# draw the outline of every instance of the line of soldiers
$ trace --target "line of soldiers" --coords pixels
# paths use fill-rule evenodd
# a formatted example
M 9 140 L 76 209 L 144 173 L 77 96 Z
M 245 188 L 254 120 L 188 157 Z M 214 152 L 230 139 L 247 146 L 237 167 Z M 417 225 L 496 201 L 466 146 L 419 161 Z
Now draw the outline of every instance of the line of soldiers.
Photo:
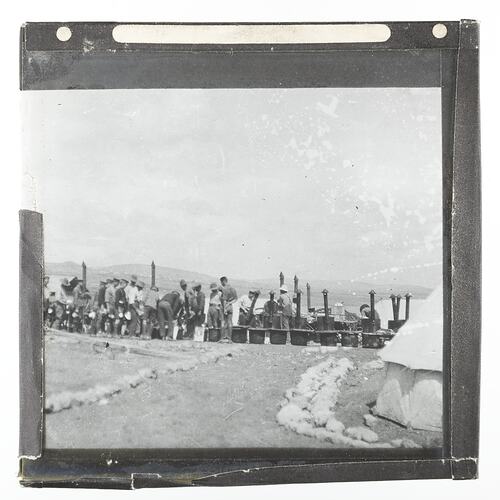
M 133 274 L 130 278 L 112 278 L 101 280 L 97 292 L 93 295 L 84 287 L 83 280 L 76 277 L 71 280 L 64 278 L 61 282 L 58 292 L 49 292 L 49 277 L 44 277 L 44 316 L 46 325 L 53 328 L 79 332 L 85 332 L 96 335 L 134 336 L 149 339 L 153 337 L 153 331 L 157 331 L 160 338 L 166 340 L 193 339 L 196 333 L 203 334 L 205 324 L 208 328 L 221 328 L 221 342 L 231 342 L 234 304 L 238 302 L 238 295 L 226 276 L 220 277 L 220 286 L 213 282 L 210 286 L 207 315 L 205 309 L 206 298 L 200 283 L 194 283 L 190 288 L 185 280 L 180 280 L 180 290 L 173 290 L 161 296 L 157 286 L 148 287 Z M 265 303 L 262 318 L 258 319 L 254 312 L 259 290 L 253 289 L 239 300 L 239 313 L 238 324 L 248 326 L 258 326 L 280 328 L 288 331 L 293 313 L 292 300 L 289 296 L 286 286 L 282 284 L 278 301 L 274 300 L 274 292 L 270 291 L 270 299 Z

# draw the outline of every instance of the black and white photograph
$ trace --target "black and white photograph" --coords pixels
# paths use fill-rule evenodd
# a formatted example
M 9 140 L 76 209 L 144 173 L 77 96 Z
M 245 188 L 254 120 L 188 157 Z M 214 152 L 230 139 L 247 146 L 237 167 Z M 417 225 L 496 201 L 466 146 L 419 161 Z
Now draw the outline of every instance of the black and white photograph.
M 190 449 L 225 448 L 440 449 L 443 445 L 443 194 L 441 88 L 369 88 L 271 88 L 60 90 L 23 92 L 23 207 L 43 214 L 44 261 L 43 294 L 44 446 L 48 449 Z

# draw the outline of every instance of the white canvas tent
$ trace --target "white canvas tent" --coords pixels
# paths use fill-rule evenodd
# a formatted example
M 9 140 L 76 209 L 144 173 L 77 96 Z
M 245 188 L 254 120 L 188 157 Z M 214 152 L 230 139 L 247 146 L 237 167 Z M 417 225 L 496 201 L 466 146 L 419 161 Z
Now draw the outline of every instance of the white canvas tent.
M 411 428 L 438 431 L 442 429 L 442 376 L 443 314 L 442 287 L 440 286 L 428 297 L 418 310 L 400 330 L 396 336 L 380 353 L 380 357 L 386 364 L 386 378 L 377 399 L 375 411 L 379 415 Z

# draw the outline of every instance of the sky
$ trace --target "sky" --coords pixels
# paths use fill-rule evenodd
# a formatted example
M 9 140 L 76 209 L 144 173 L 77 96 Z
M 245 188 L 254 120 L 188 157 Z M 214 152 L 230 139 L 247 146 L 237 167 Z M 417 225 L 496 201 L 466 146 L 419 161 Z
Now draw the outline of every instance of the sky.
M 346 279 L 381 282 L 398 282 L 433 286 L 441 280 L 442 241 L 440 89 L 234 89 L 84 90 L 23 92 L 24 207 L 44 213 L 45 262 L 84 261 L 90 266 L 155 262 L 160 265 L 218 275 L 249 279 L 272 278 L 281 271 L 310 279 Z

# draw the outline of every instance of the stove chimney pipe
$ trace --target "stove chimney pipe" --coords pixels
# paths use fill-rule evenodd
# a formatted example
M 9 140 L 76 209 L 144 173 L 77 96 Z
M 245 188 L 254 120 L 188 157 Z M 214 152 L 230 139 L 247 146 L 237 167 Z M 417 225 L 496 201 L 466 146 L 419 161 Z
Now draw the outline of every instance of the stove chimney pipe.
M 409 319 L 410 315 L 410 305 L 411 293 L 407 293 L 405 296 L 406 303 L 405 318 L 406 322 Z
M 324 301 L 324 330 L 328 330 L 329 319 L 329 315 L 328 296 L 328 291 L 329 290 L 325 289 L 321 292 L 323 293 Z
M 370 321 L 371 327 L 373 334 L 375 331 L 375 296 L 376 292 L 373 290 L 369 291 L 370 297 Z

